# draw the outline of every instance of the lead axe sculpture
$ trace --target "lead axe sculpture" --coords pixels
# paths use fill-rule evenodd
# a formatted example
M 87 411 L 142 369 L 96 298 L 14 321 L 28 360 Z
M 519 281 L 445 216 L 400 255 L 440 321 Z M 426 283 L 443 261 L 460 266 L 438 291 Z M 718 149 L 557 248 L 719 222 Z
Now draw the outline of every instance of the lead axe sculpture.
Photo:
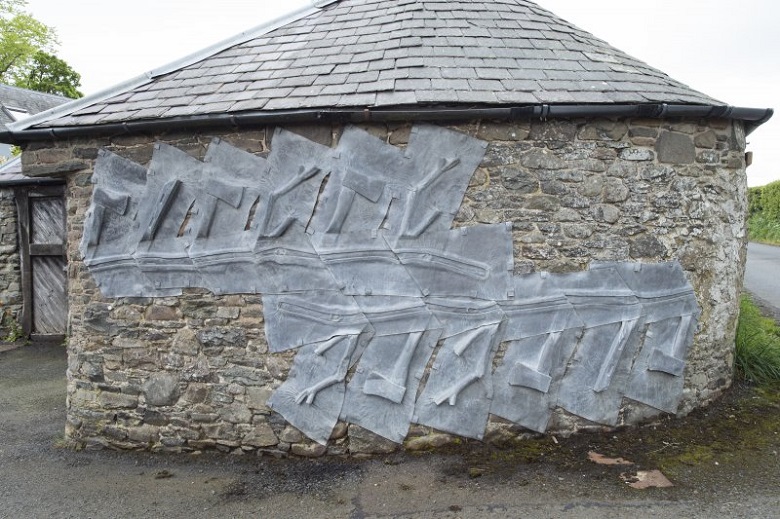
M 210 144 L 203 162 L 164 144 L 157 145 L 149 169 L 102 150 L 93 177 L 95 184 L 80 250 L 104 297 L 152 297 L 176 295 L 184 288 L 201 287 L 216 293 L 262 293 L 269 351 L 298 350 L 290 373 L 270 399 L 269 406 L 315 441 L 325 444 L 338 420 L 354 423 L 398 443 L 402 442 L 413 422 L 463 436 L 481 439 L 491 413 L 535 431 L 545 431 L 556 408 L 596 423 L 615 426 L 625 397 L 673 414 L 682 396 L 684 363 L 700 315 L 694 293 L 679 264 L 594 264 L 590 270 L 574 273 L 513 276 L 512 225 L 507 223 L 451 228 L 471 178 L 482 159 L 488 144 L 464 134 L 432 125 L 417 125 L 405 150 L 392 146 L 355 127 L 346 127 L 335 149 L 320 145 L 285 130 L 275 130 L 267 159 L 252 155 L 217 139 Z

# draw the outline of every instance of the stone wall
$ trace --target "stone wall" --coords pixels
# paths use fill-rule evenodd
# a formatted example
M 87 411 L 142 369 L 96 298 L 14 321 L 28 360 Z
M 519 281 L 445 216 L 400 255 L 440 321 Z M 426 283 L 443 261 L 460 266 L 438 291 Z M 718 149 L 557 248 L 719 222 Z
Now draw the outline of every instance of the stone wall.
M 0 340 L 7 339 L 13 339 L 20 330 L 19 325 L 19 319 L 21 318 L 22 304 L 20 260 L 18 240 L 17 219 L 17 212 L 13 188 L 0 188 Z
M 474 175 L 455 224 L 513 222 L 516 274 L 535 271 L 565 272 L 585 269 L 592 261 L 619 260 L 656 262 L 677 259 L 683 265 L 695 290 L 702 313 L 693 345 L 688 355 L 681 415 L 712 400 L 730 385 L 733 360 L 733 341 L 744 262 L 746 186 L 743 157 L 745 142 L 742 124 L 716 120 L 553 121 L 526 123 L 474 122 L 450 127 L 490 142 L 484 161 Z M 398 446 L 354 425 L 339 424 L 327 447 L 311 442 L 265 406 L 268 397 L 287 377 L 294 353 L 269 354 L 264 336 L 261 297 L 244 295 L 218 296 L 193 288 L 180 297 L 103 299 L 81 259 L 78 247 L 91 194 L 91 166 L 101 146 L 143 165 L 151 159 L 154 140 L 164 141 L 201 159 L 213 136 L 253 153 L 267 154 L 272 131 L 263 129 L 236 133 L 141 136 L 35 144 L 24 155 L 26 173 L 71 169 L 67 186 L 71 331 L 69 349 L 67 434 L 78 442 L 116 447 L 179 451 L 209 448 L 313 456 L 325 454 L 361 454 L 392 451 Z M 455 438 L 414 425 L 405 446 L 414 449 L 446 444 Z M 394 145 L 405 146 L 412 125 L 370 125 L 363 128 Z M 336 144 L 341 126 L 287 127 L 325 146 Z M 485 440 L 504 441 L 528 432 L 492 418 Z M 564 433 L 583 428 L 597 428 L 558 410 L 551 428 Z M 635 423 L 652 413 L 642 406 L 626 400 L 622 413 L 623 423 Z

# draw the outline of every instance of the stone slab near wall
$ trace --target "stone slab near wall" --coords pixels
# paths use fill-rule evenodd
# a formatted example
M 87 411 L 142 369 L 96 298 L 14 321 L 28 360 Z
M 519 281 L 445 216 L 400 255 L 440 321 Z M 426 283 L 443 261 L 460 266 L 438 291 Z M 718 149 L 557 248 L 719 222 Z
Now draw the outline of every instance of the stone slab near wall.
M 0 340 L 13 337 L 19 331 L 19 320 L 21 316 L 22 302 L 20 260 L 20 253 L 18 241 L 17 218 L 17 211 L 13 188 L 0 188 Z
M 741 123 L 715 120 L 552 121 L 528 123 L 477 121 L 447 127 L 487 142 L 486 154 L 471 179 L 455 219 L 454 227 L 511 222 L 515 276 L 535 272 L 566 273 L 586 270 L 601 262 L 679 262 L 694 290 L 701 313 L 691 348 L 687 352 L 680 415 L 709 402 L 731 384 L 733 341 L 744 262 L 746 184 L 744 168 L 744 133 Z M 93 193 L 92 172 L 100 148 L 145 166 L 151 161 L 156 143 L 168 144 L 202 161 L 214 137 L 260 157 L 269 156 L 273 127 L 227 133 L 148 135 L 35 144 L 24 153 L 25 172 L 77 169 L 67 175 L 70 320 L 67 435 L 80 442 L 114 447 L 182 451 L 210 448 L 304 455 L 377 453 L 395 450 L 399 445 L 353 424 L 337 423 L 325 446 L 308 439 L 269 407 L 270 396 L 288 379 L 296 352 L 268 352 L 261 294 L 216 295 L 204 289 L 186 289 L 178 296 L 104 298 L 78 250 Z M 361 127 L 387 143 L 404 149 L 409 141 L 412 124 L 374 124 Z M 285 127 L 324 146 L 336 147 L 345 128 L 339 125 Z M 453 441 L 453 437 L 424 426 L 412 425 L 404 445 L 412 450 Z M 547 430 L 562 433 L 601 426 L 556 408 Z M 502 441 L 527 434 L 528 430 L 491 415 L 483 440 Z M 637 423 L 660 412 L 630 399 L 622 399 L 617 423 Z

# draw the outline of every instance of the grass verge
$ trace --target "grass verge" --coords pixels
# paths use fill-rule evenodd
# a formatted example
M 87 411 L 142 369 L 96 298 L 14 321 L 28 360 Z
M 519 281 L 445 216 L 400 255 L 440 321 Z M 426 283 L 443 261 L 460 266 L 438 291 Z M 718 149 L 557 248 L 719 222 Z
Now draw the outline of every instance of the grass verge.
M 773 319 L 762 316 L 760 309 L 747 296 L 743 296 L 740 303 L 740 314 L 736 337 L 736 353 L 735 364 L 737 377 L 749 382 L 760 384 L 767 384 L 780 382 L 780 327 Z

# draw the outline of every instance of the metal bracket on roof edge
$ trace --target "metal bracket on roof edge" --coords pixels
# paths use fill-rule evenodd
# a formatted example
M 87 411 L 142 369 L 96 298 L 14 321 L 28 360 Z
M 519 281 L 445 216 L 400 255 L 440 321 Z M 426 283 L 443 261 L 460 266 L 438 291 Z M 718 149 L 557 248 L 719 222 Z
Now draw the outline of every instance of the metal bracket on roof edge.
M 337 2 L 341 0 L 311 0 L 311 2 L 312 6 L 316 8 L 321 9 L 328 6 L 329 5 Z

